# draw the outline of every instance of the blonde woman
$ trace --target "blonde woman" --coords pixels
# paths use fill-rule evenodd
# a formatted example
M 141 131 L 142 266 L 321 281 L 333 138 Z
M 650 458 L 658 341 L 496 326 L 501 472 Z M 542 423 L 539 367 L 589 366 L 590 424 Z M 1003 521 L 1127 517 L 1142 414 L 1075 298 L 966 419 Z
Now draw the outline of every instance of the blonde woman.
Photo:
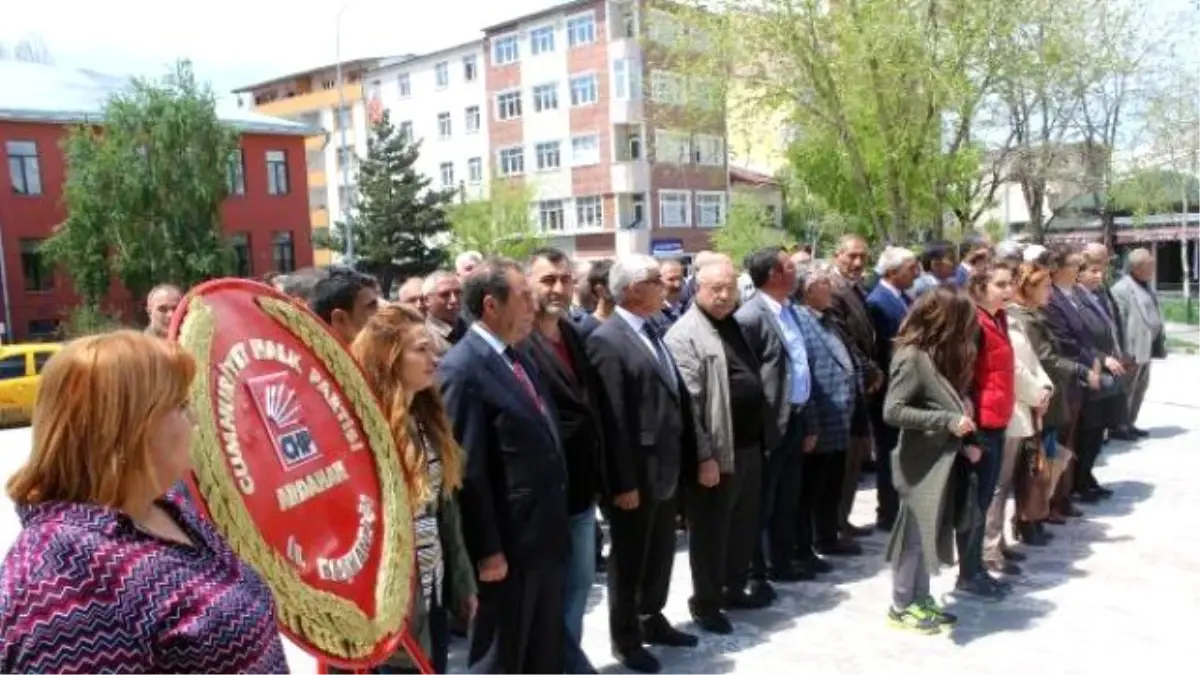
M 383 306 L 370 318 L 352 344 L 351 351 L 359 363 L 386 416 L 395 439 L 413 500 L 419 582 L 414 592 L 419 593 L 410 620 L 410 630 L 418 638 L 436 672 L 446 672 L 448 645 L 447 608 L 451 607 L 467 616 L 473 615 L 475 599 L 474 571 L 465 547 L 454 493 L 462 486 L 463 458 L 449 425 L 435 382 L 437 360 L 435 344 L 419 311 L 405 304 Z M 406 655 L 401 653 L 375 672 L 418 672 Z

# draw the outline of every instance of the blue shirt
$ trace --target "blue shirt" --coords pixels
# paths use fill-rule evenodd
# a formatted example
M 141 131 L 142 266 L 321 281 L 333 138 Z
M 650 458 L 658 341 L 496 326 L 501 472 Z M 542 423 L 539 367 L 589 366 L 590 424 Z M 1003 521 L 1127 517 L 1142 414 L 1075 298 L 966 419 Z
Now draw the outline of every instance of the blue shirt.
M 763 300 L 772 311 L 780 325 L 784 336 L 784 346 L 788 354 L 791 379 L 791 389 L 788 401 L 793 405 L 802 405 L 808 402 L 811 391 L 811 377 L 804 338 L 797 321 L 794 306 L 789 298 L 786 305 L 782 305 L 764 293 Z

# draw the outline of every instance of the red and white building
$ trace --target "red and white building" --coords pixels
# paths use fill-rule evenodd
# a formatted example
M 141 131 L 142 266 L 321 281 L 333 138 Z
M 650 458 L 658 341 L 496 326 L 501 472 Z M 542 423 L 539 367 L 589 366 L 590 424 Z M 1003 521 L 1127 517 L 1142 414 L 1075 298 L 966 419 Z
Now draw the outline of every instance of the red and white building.
M 107 97 L 129 81 L 86 71 L 0 60 L 0 147 L 7 161 L 0 165 L 0 320 L 4 326 L 0 337 L 6 341 L 21 341 L 54 335 L 60 321 L 78 304 L 67 271 L 52 267 L 38 249 L 66 217 L 62 191 L 67 172 L 60 146 L 71 125 L 103 123 L 102 110 Z M 231 196 L 221 205 L 221 221 L 237 256 L 238 274 L 257 277 L 272 270 L 286 272 L 313 264 L 305 163 L 305 137 L 313 131 L 306 126 L 235 109 L 221 114 L 221 119 L 240 132 L 240 167 L 231 168 Z M 111 309 L 128 311 L 137 301 L 115 279 L 108 298 Z

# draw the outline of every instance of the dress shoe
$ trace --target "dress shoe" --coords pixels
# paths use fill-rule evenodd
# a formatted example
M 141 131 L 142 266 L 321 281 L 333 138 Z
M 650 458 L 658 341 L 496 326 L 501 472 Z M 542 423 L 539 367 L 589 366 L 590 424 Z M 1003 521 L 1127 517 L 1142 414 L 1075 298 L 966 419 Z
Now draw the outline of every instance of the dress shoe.
M 1048 542 L 1043 533 L 1039 531 L 1035 524 L 1031 523 L 1020 523 L 1015 530 L 1016 538 L 1022 543 L 1029 546 L 1040 547 L 1046 546 Z
M 873 527 L 867 526 L 856 526 L 852 524 L 847 524 L 842 528 L 843 536 L 856 537 L 864 537 L 871 536 L 875 531 Z
M 1099 494 L 1090 490 L 1086 490 L 1076 494 L 1075 497 L 1081 503 L 1092 505 L 1099 503 L 1101 499 Z
M 1016 562 L 1022 562 L 1026 560 L 1027 556 L 1021 552 L 1006 548 L 1002 550 L 1002 554 L 1005 560 Z
M 755 579 L 748 584 L 747 593 L 761 607 L 768 606 L 776 600 L 777 594 L 773 587 L 766 580 L 760 579 Z
M 1069 517 L 1074 518 L 1079 518 L 1085 515 L 1083 511 L 1077 507 L 1072 504 L 1068 503 L 1063 510 L 1063 514 Z
M 761 609 L 767 607 L 771 604 L 771 598 L 760 595 L 756 595 L 744 590 L 732 592 L 726 592 L 723 598 L 723 602 L 725 609 L 732 610 L 742 610 Z
M 1130 431 L 1136 436 L 1140 438 L 1144 438 L 1150 436 L 1150 432 L 1146 430 L 1139 428 L 1130 426 Z
M 661 669 L 661 664 L 657 658 L 642 646 L 638 646 L 627 650 L 614 650 L 613 655 L 616 660 L 631 670 L 642 673 L 658 673 Z
M 956 589 L 960 592 L 986 601 L 995 602 L 1003 599 L 1004 593 L 1001 589 L 991 582 L 991 579 L 984 573 L 980 573 L 969 579 L 959 578 L 956 582 Z
M 1055 525 L 1061 525 L 1066 524 L 1067 520 L 1065 515 L 1055 511 L 1052 511 L 1043 522 Z
M 727 616 L 722 612 L 718 610 L 700 613 L 694 612 L 691 613 L 694 622 L 697 627 L 706 632 L 721 635 L 726 635 L 733 632 L 733 627 Z
M 862 555 L 863 551 L 862 547 L 858 543 L 851 540 L 842 540 L 829 545 L 820 545 L 815 548 L 818 554 L 830 556 L 857 556 Z
M 779 566 L 773 567 L 769 573 L 769 580 L 780 583 L 792 583 L 812 580 L 816 577 L 815 572 L 802 565 L 791 565 L 789 566 Z
M 1095 493 L 1102 499 L 1108 499 L 1113 497 L 1114 491 L 1108 488 L 1099 485 L 1095 485 L 1091 491 Z
M 797 566 L 806 569 L 815 575 L 833 572 L 834 566 L 827 561 L 815 556 L 811 556 L 797 562 Z
M 658 614 L 642 620 L 643 641 L 649 644 L 672 647 L 695 647 L 698 643 L 698 637 L 672 627 L 663 615 Z
M 1046 529 L 1044 524 L 1040 522 L 1035 524 L 1035 529 L 1039 535 L 1045 539 L 1046 541 L 1050 541 L 1054 539 L 1056 535 L 1052 532 Z
M 1108 439 L 1113 440 L 1130 441 L 1134 441 L 1139 438 L 1135 433 L 1128 429 L 1120 429 L 1116 430 L 1110 430 L 1108 433 Z
M 1008 576 L 1017 575 L 1021 574 L 1021 568 L 1015 563 L 1002 559 L 997 560 L 984 560 L 985 567 L 990 571 L 997 574 L 1002 574 Z

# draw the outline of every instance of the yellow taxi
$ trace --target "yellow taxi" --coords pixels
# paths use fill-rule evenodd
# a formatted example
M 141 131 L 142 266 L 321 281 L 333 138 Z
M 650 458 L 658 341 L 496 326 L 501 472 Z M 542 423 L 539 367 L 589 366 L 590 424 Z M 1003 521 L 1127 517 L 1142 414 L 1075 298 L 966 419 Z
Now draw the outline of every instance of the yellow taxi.
M 39 384 L 42 369 L 51 356 L 61 348 L 61 344 L 47 343 L 28 343 L 26 344 L 0 345 L 0 426 L 20 425 L 29 423 Z

